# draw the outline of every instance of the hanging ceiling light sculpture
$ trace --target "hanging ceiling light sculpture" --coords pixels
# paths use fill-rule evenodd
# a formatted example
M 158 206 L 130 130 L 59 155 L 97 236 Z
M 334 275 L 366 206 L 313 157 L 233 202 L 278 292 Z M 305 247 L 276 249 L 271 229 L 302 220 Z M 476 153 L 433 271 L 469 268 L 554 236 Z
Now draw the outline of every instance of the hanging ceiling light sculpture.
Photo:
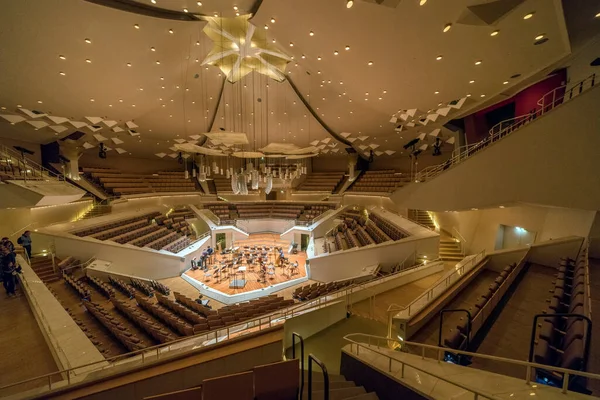
M 234 193 L 235 194 L 239 194 L 240 192 L 240 190 L 238 182 L 238 178 L 237 174 L 232 174 L 231 177 L 231 184 L 232 190 Z
M 251 174 L 252 174 L 252 188 L 253 190 L 257 190 L 259 187 L 259 182 L 260 178 L 259 173 L 257 170 L 253 170 Z
M 273 185 L 273 176 L 271 175 L 267 175 L 266 178 L 266 183 L 265 192 L 267 195 L 272 191 Z
M 287 55 L 279 51 L 277 47 L 267 40 L 265 30 L 258 29 L 248 21 L 251 15 L 246 15 L 233 18 L 205 17 L 208 22 L 204 29 L 205 34 L 214 42 L 214 46 L 201 65 L 213 65 L 219 67 L 229 82 L 234 83 L 253 71 L 263 74 L 279 82 L 285 81 L 285 69 L 291 58 Z

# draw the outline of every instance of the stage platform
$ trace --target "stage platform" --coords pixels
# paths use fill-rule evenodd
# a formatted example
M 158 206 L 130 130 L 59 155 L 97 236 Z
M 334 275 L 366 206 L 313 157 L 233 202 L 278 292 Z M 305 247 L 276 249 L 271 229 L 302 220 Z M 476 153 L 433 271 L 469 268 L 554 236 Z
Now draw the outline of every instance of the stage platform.
M 245 259 L 243 263 L 230 268 L 227 275 L 221 276 L 215 276 L 215 267 L 232 261 L 232 254 L 215 254 L 209 268 L 210 275 L 199 269 L 186 271 L 182 277 L 206 295 L 214 298 L 218 297 L 220 302 L 232 295 L 231 302 L 240 301 L 236 295 L 252 292 L 252 297 L 256 297 L 272 293 L 286 288 L 291 285 L 295 285 L 307 280 L 306 261 L 306 253 L 300 251 L 296 254 L 289 254 L 290 241 L 282 240 L 279 234 L 260 233 L 262 234 L 251 234 L 247 239 L 236 241 L 233 247 L 238 247 L 240 252 L 244 251 L 245 247 L 268 247 L 272 250 L 267 251 L 268 264 L 272 264 L 273 268 L 267 268 L 268 272 L 265 280 L 260 278 L 260 268 L 258 264 L 248 265 Z M 273 250 L 274 247 L 282 247 L 285 255 L 291 264 L 297 263 L 298 267 L 292 273 L 292 269 L 288 267 L 283 268 L 279 266 L 277 251 Z M 237 272 L 239 267 L 245 267 L 246 272 Z M 233 282 L 238 283 L 237 287 L 233 287 Z M 216 296 L 217 292 L 224 296 Z M 223 302 L 230 304 L 229 300 Z

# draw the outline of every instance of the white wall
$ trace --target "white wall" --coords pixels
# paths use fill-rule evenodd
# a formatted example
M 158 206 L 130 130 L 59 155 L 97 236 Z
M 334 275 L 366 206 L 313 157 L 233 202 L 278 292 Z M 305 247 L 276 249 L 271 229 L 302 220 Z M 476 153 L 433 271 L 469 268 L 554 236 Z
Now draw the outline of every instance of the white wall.
M 343 198 L 342 205 L 358 205 L 369 206 L 374 205 L 388 209 L 393 210 L 397 210 L 397 205 L 391 200 L 389 196 L 370 196 L 349 194 L 353 192 L 347 192 L 343 194 Z
M 600 203 L 600 182 L 598 172 L 600 168 L 600 158 L 597 153 L 600 146 L 600 114 L 598 110 L 600 95 L 600 84 L 493 144 L 466 160 L 424 183 L 410 184 L 396 191 L 391 198 L 400 208 L 412 208 L 438 211 L 493 207 L 518 203 L 516 202 L 592 210 L 597 210 Z
M 600 79 L 600 67 L 592 67 L 590 64 L 595 58 L 600 57 L 600 37 L 599 37 L 589 43 L 567 63 L 568 86 L 573 85 L 585 79 L 596 72 L 596 80 Z
M 439 244 L 439 236 L 432 237 L 415 239 L 409 238 L 394 242 L 388 242 L 383 244 L 350 249 L 329 254 L 320 255 L 310 259 L 311 279 L 324 282 L 334 281 L 353 278 L 361 275 L 363 267 L 379 264 L 384 270 L 395 264 L 402 262 L 413 253 L 427 255 L 429 259 L 437 259 Z
M 9 236 L 14 242 L 21 235 L 23 230 L 28 229 L 32 231 L 40 227 L 59 222 L 71 221 L 84 212 L 92 205 L 92 200 L 59 205 L 38 207 L 32 208 L 8 209 L 0 209 L 0 237 Z M 33 246 L 33 250 L 36 251 L 38 247 L 34 239 Z
M 520 206 L 508 207 L 503 209 L 497 208 L 474 211 L 452 212 L 432 212 L 435 220 L 442 230 L 452 233 L 452 228 L 456 228 L 466 241 L 466 249 L 468 253 L 473 254 L 479 252 L 484 249 L 489 252 L 494 250 L 500 225 L 523 228 L 530 232 L 536 232 L 535 243 L 570 236 L 578 236 L 587 237 L 590 233 L 596 212 L 592 211 L 524 205 Z

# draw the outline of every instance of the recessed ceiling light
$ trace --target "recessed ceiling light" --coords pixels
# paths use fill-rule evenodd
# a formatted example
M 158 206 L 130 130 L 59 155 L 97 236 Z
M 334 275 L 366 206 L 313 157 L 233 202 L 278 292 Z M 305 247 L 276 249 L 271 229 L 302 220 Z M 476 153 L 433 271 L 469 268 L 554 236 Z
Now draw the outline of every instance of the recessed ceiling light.
M 58 73 L 61 75 L 64 76 L 66 75 L 66 73 L 62 71 Z
M 506 207 L 502 205 L 500 205 L 500 206 L 498 207 L 502 209 Z
M 373 64 L 372 60 L 371 62 L 370 60 L 368 63 L 368 66 L 372 66 Z
M 435 95 L 439 94 L 439 91 L 435 91 L 434 94 L 437 94 Z
M 471 84 L 475 83 L 475 80 L 472 80 L 468 82 Z
M 543 39 L 545 36 L 545 34 L 540 34 L 536 36 L 535 39 L 536 41 L 539 40 Z
M 443 57 L 444 56 L 440 55 L 436 57 L 436 60 L 440 61 L 440 59 L 441 61 Z
M 382 100 L 382 97 L 377 98 L 380 100 Z
M 156 4 L 157 1 L 155 0 L 151 0 L 151 3 Z
M 86 38 L 84 41 L 89 44 L 91 44 L 92 41 L 90 40 L 92 39 Z
M 109 104 L 109 107 L 113 107 L 112 104 Z
M 157 50 L 153 47 L 151 47 L 150 50 L 154 52 Z
M 491 31 L 490 36 L 494 37 L 492 36 L 497 36 L 499 34 L 499 30 L 496 30 L 492 32 Z
M 164 81 L 164 77 L 159 77 L 161 78 L 159 79 Z
M 310 31 L 309 34 L 309 36 L 314 36 L 314 32 L 312 31 Z
M 420 0 L 419 5 L 422 6 L 426 4 L 427 0 Z
M 317 75 L 318 73 L 320 76 L 321 72 L 322 71 L 317 71 Z
M 451 29 L 452 25 L 453 24 L 449 23 L 445 25 L 443 29 L 444 34 L 445 33 L 449 31 Z
M 510 82 L 508 81 L 504 81 L 503 84 L 506 85 Z
M 354 1 L 352 0 L 347 0 L 347 2 L 346 6 L 348 9 L 352 7 L 354 3 Z
M 322 58 L 319 56 L 317 58 L 318 61 L 321 61 Z
M 345 48 L 346 51 L 349 51 L 350 50 L 350 46 L 347 45 Z
M 270 22 L 273 23 L 275 23 L 277 21 L 273 18 L 271 18 Z
M 89 63 L 93 62 L 89 59 L 84 60 L 87 62 L 85 63 Z
M 386 94 L 387 92 L 387 90 L 383 90 L 383 94 Z
M 528 19 L 532 18 L 535 12 L 531 12 L 527 14 L 523 17 L 524 20 L 528 20 Z
M 238 16 L 240 15 L 239 12 L 236 12 L 235 15 Z M 216 14 L 215 16 L 217 16 Z
M 140 26 L 138 24 L 134 24 L 134 28 L 136 29 L 140 29 Z
M 333 54 L 337 56 L 339 54 L 337 50 L 336 51 L 335 50 Z
M 600 18 L 600 12 L 596 14 L 595 17 L 596 18 Z
M 126 67 L 130 67 L 133 65 L 130 63 L 125 64 L 128 66 Z
M 481 94 L 480 97 L 482 97 L 482 98 L 486 96 L 485 94 Z
M 170 30 L 169 28 L 168 33 L 173 34 L 174 32 L 171 28 Z
M 264 27 L 265 30 L 268 30 L 269 29 L 268 25 L 265 24 Z
M 187 8 L 184 8 L 183 11 L 184 13 L 188 13 L 189 12 Z
M 64 60 L 66 60 L 66 57 L 63 55 L 59 55 L 59 59 Z
M 470 93 L 465 96 L 470 97 L 472 96 L 472 95 Z
M 200 1 L 198 1 L 197 4 L 198 6 L 202 6 L 202 2 Z
M 238 11 L 238 7 L 236 6 L 233 7 L 234 11 Z
M 40 100 L 38 100 L 37 103 L 42 104 L 42 101 Z
M 305 59 L 306 57 L 303 53 L 301 56 L 302 59 Z
M 120 101 L 122 104 L 123 100 L 124 99 L 119 99 L 119 103 Z
M 95 99 L 91 98 L 90 100 L 91 102 L 95 102 Z
M 480 60 L 479 60 L 475 62 L 475 65 L 481 65 L 482 61 Z
M 291 47 L 295 46 L 294 45 L 293 42 L 290 42 L 289 45 Z

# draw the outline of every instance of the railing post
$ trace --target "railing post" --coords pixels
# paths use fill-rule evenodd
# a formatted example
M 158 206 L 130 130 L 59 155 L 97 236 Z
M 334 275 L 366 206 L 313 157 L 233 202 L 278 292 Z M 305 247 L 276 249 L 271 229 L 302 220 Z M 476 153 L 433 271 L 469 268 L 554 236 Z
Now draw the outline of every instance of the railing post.
M 569 374 L 567 371 L 563 376 L 562 393 L 565 394 L 568 392 L 569 378 Z
M 48 387 L 50 391 L 51 389 L 51 383 L 52 385 L 51 375 L 49 375 L 48 378 Z
M 531 380 L 531 369 L 532 367 L 528 365 L 526 368 L 526 384 L 529 384 Z
M 401 378 L 404 378 L 405 372 L 405 363 L 402 363 L 401 366 Z

